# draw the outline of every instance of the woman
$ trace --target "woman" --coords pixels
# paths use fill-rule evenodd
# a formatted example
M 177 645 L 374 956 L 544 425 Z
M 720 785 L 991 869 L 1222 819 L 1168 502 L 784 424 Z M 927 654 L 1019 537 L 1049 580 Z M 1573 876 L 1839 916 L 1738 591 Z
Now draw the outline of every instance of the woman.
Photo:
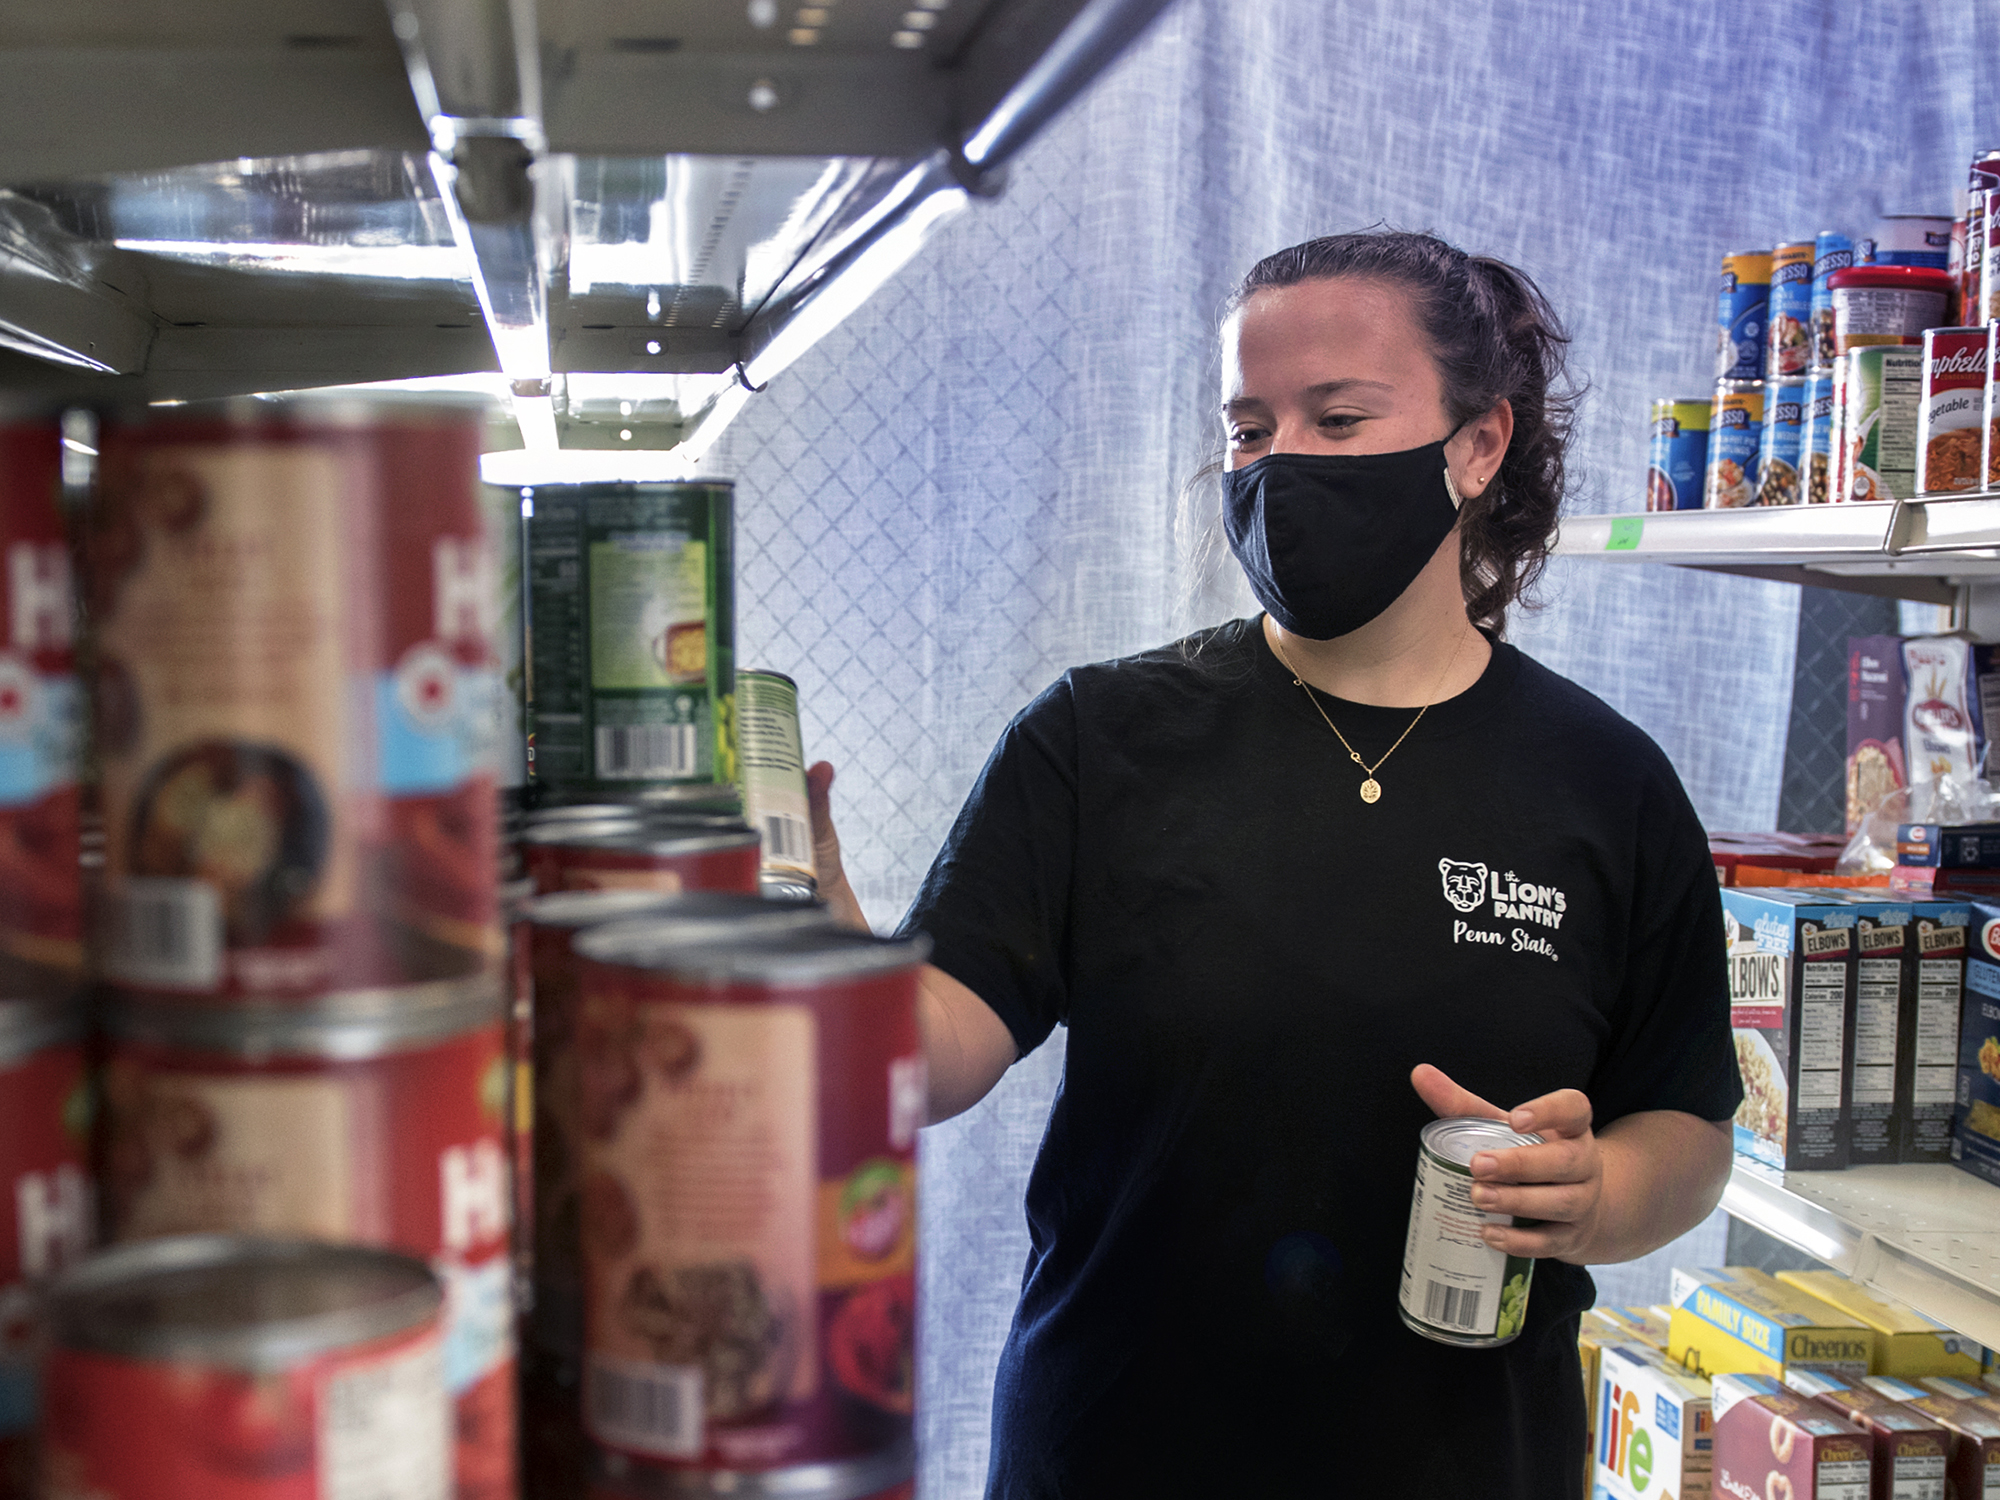
M 1579 1495 L 1584 1465 L 1576 1315 L 1594 1299 L 1584 1264 L 1632 1259 L 1681 1234 L 1713 1209 L 1730 1167 L 1729 1119 L 1741 1097 L 1729 1035 L 1719 901 L 1701 827 L 1669 764 L 1642 731 L 1500 640 L 1505 612 L 1543 565 L 1561 496 L 1571 411 L 1561 383 L 1564 334 L 1525 275 L 1425 236 L 1378 232 L 1311 241 L 1259 262 L 1232 301 L 1223 327 L 1224 529 L 1266 613 L 1138 657 L 1070 671 L 1008 726 L 905 921 L 936 942 L 922 993 L 934 1120 L 968 1108 L 1061 1020 L 1069 1025 L 1066 1073 L 1026 1196 L 1033 1249 L 996 1383 L 992 1496 L 1409 1494 L 1544 1497 Z M 1412 1333 L 1395 1310 L 1418 1132 L 1432 1116 L 1501 1116 L 1545 1143 L 1475 1157 L 1475 1202 L 1534 1223 L 1485 1231 L 1489 1244 L 1539 1259 L 1523 1335 L 1502 1349 L 1456 1348 Z M 824 764 L 812 772 L 822 888 L 851 923 L 863 920 L 840 869 Z

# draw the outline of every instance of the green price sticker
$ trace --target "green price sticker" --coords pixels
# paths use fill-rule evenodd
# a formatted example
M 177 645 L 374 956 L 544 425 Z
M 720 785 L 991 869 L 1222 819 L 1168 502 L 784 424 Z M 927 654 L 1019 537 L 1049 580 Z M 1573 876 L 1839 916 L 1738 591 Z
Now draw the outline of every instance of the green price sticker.
M 1605 551 L 1623 551 L 1636 550 L 1640 542 L 1644 525 L 1644 518 L 1639 516 L 1624 516 L 1612 518 L 1609 536 L 1605 545 Z

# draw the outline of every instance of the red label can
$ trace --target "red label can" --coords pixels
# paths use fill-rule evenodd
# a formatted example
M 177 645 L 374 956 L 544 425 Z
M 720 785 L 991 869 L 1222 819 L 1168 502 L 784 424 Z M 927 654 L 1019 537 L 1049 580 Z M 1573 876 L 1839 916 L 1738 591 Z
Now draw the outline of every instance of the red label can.
M 915 1004 L 924 941 L 889 942 L 822 926 L 734 942 L 649 948 L 639 922 L 580 935 L 578 1072 L 587 1082 L 581 1216 L 585 1300 L 583 1414 L 600 1477 L 616 1484 L 697 1470 L 710 1485 L 736 1474 L 762 1477 L 811 1465 L 842 1493 L 867 1494 L 903 1483 L 913 1464 L 917 1129 L 925 1120 L 926 1086 Z
M 50 1500 L 450 1500 L 450 1406 L 444 1392 L 439 1285 L 420 1262 L 381 1251 L 293 1241 L 250 1241 L 204 1235 L 106 1251 L 67 1274 L 51 1292 L 48 1314 L 52 1347 L 41 1371 L 46 1398 L 40 1492 Z
M 103 1162 L 107 1230 L 115 1242 L 197 1232 L 276 1234 L 395 1248 L 427 1259 L 446 1287 L 445 1375 L 457 1409 L 456 1471 L 458 1500 L 507 1500 L 516 1493 L 511 1195 L 505 1115 L 509 1092 L 505 1023 L 491 981 L 337 998 L 276 1016 L 246 1016 L 242 1009 L 140 1005 L 110 1012 L 103 1089 L 107 1115 Z
M 581 830 L 567 823 L 528 830 L 522 841 L 524 868 L 541 895 L 562 891 L 630 889 L 665 894 L 714 891 L 755 895 L 759 889 L 762 843 L 757 833 L 735 819 L 712 824 L 686 825 L 644 822 Z
M 1988 360 L 1988 331 L 1985 327 L 1935 328 L 1924 333 L 1923 385 L 1918 413 L 1915 488 L 1919 494 L 1946 493 L 1981 488 Z
M 79 739 L 81 700 L 74 659 L 74 608 L 71 561 L 61 509 L 61 431 L 53 421 L 0 424 L 0 822 L 0 952 L 71 978 L 81 970 L 83 905 L 80 872 Z
M 88 1171 L 89 1100 L 80 1011 L 60 1000 L 0 1000 L 0 1348 L 0 1500 L 24 1500 L 31 1493 L 28 1442 L 34 1410 L 31 1286 L 81 1257 L 92 1245 L 95 1215 Z

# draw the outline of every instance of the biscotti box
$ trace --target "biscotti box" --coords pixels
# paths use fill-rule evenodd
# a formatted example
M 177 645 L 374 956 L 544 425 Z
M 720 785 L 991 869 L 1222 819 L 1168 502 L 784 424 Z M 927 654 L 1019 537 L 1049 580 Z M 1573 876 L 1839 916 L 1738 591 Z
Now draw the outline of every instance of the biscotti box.
M 1853 1024 L 1857 906 L 1829 892 L 1729 887 L 1722 891 L 1729 971 L 1732 1028 L 1745 1097 L 1734 1120 L 1737 1153 L 1783 1170 L 1836 1169 L 1849 1165 L 1845 1088 Z
M 1951 1126 L 1955 1106 L 1959 1034 L 1971 920 L 1971 906 L 1965 901 L 1924 901 L 1916 903 L 1916 934 L 1914 948 L 1906 961 L 1915 983 L 1906 983 L 1906 1022 L 1900 1042 L 1898 1097 L 1908 1099 L 1907 1126 L 1899 1161 L 1937 1163 L 1951 1160 Z
M 1740 1372 L 1780 1377 L 1792 1369 L 1813 1369 L 1848 1380 L 1867 1376 L 1873 1349 L 1873 1333 L 1857 1319 L 1791 1288 L 1755 1267 L 1675 1269 L 1672 1276 L 1669 1358 L 1681 1368 L 1712 1377 Z
M 1971 907 L 1972 950 L 1967 960 L 1959 1030 L 1955 1105 L 1951 1158 L 1956 1165 L 1988 1181 L 2000 1184 L 2000 906 L 1977 902 Z
M 1654 1348 L 1636 1343 L 1607 1345 L 1601 1350 L 1596 1407 L 1599 1414 L 1591 1488 L 1592 1500 L 1709 1500 L 1712 1453 L 1709 1380 L 1680 1369 Z

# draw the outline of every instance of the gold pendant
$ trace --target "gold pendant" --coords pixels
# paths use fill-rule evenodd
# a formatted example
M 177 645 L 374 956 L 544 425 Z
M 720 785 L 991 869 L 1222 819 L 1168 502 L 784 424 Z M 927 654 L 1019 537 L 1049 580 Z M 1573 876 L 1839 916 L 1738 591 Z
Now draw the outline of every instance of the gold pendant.
M 1383 793 L 1378 782 L 1371 776 L 1364 780 L 1359 789 L 1361 798 L 1365 803 L 1372 804 L 1378 801 Z

